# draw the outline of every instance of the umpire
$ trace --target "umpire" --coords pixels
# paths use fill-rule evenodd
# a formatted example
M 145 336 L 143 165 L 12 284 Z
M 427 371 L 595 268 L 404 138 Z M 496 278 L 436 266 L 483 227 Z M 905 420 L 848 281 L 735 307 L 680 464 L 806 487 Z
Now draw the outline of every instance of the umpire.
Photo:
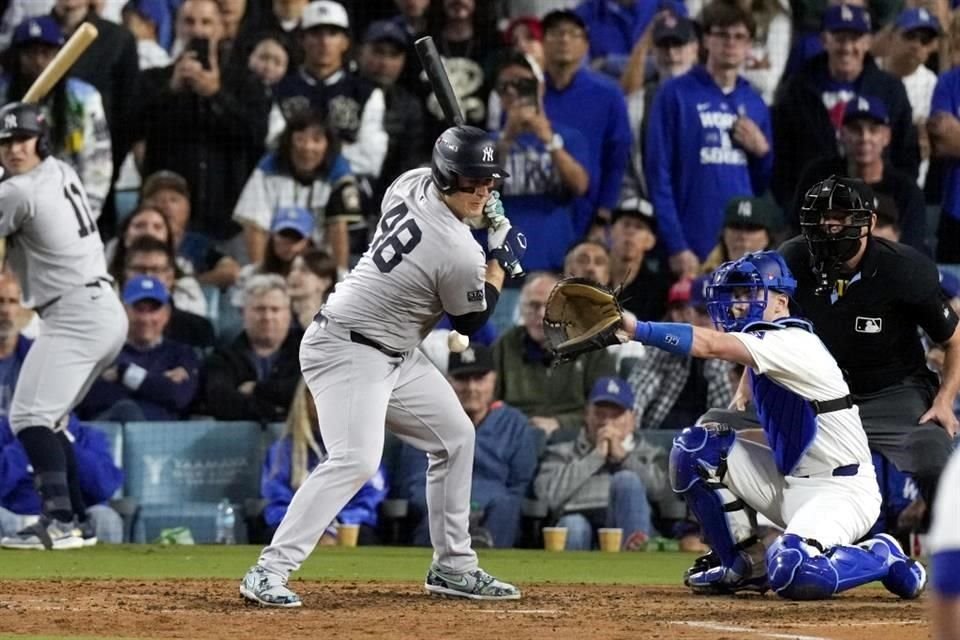
M 930 506 L 938 478 L 946 464 L 959 423 L 952 407 L 960 386 L 960 332 L 958 318 L 940 289 L 938 270 L 931 260 L 908 246 L 869 235 L 876 221 L 875 200 L 869 187 L 860 180 L 832 176 L 812 186 L 805 194 L 800 214 L 802 236 L 787 242 L 779 249 L 798 282 L 795 299 L 845 373 L 872 449 L 883 455 L 899 469 L 912 475 L 926 504 Z M 919 328 L 945 349 L 942 381 L 927 367 Z
M 844 372 L 852 393 L 850 401 L 857 404 L 871 449 L 881 454 L 901 471 L 911 474 L 926 505 L 931 505 L 938 478 L 946 464 L 959 426 L 952 404 L 960 388 L 960 322 L 941 291 L 936 264 L 910 247 L 869 235 L 876 218 L 873 191 L 861 180 L 831 176 L 807 189 L 800 211 L 801 235 L 786 242 L 779 249 L 797 281 L 795 313 L 812 321 L 816 331 Z M 753 412 L 710 410 L 699 421 L 724 421 L 741 430 L 760 426 Z M 920 329 L 945 350 L 942 380 L 926 366 Z M 734 408 L 745 409 L 743 383 L 734 400 Z M 930 521 L 928 509 L 923 522 Z

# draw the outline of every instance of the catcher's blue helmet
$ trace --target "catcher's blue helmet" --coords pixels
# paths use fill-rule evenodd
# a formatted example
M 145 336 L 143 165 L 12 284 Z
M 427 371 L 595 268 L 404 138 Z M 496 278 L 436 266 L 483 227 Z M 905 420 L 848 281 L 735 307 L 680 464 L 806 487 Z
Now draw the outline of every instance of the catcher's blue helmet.
M 763 251 L 748 254 L 735 261 L 724 263 L 711 275 L 706 287 L 707 310 L 715 326 L 728 332 L 741 331 L 751 323 L 763 320 L 763 314 L 771 291 L 782 293 L 792 297 L 796 289 L 797 283 L 782 257 L 776 251 Z M 733 311 L 735 306 L 744 311 L 738 318 Z

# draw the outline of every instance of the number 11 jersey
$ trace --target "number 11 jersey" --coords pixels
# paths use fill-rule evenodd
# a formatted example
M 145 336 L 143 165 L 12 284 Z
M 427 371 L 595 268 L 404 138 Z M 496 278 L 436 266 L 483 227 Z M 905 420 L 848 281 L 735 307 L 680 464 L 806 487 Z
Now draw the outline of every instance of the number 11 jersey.
M 37 167 L 26 173 L 8 178 L 0 183 L 0 236 L 7 238 L 7 258 L 22 285 L 24 307 L 37 307 L 99 278 L 108 278 L 103 246 L 81 182 L 73 168 L 58 159 L 47 157 Z
M 456 217 L 443 201 L 432 179 L 429 167 L 406 172 L 394 181 L 383 198 L 382 215 L 372 242 L 356 266 L 330 296 L 323 309 L 323 313 L 344 326 L 392 350 L 403 352 L 413 349 L 434 327 L 443 313 L 459 315 L 486 310 L 485 287 L 486 257 L 467 225 Z

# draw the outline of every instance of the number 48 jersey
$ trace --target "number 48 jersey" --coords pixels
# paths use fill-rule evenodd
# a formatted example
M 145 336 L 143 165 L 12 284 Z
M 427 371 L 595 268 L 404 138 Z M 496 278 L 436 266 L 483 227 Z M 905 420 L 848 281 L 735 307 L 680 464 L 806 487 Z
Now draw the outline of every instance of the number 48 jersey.
M 103 246 L 79 176 L 68 164 L 48 156 L 32 171 L 0 181 L 0 236 L 7 238 L 7 253 L 11 266 L 19 278 L 23 293 L 23 304 L 28 307 L 38 307 L 68 292 L 99 278 L 108 278 Z
M 344 326 L 395 351 L 411 351 L 432 330 L 444 311 L 452 316 L 481 311 L 487 307 L 484 299 L 486 264 L 484 251 L 473 237 L 469 228 L 453 214 L 443 201 L 431 178 L 430 168 L 410 170 L 395 180 L 385 194 L 382 204 L 383 213 L 371 244 L 357 265 L 337 287 L 324 306 L 323 313 Z

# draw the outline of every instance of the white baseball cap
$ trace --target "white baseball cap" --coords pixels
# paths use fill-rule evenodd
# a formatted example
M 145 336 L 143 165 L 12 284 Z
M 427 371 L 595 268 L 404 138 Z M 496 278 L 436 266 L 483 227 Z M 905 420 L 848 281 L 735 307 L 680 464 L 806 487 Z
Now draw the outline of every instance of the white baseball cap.
M 332 0 L 316 0 L 311 2 L 304 8 L 301 19 L 300 28 L 305 30 L 320 26 L 328 25 L 340 28 L 349 32 L 349 20 L 346 10 L 343 5 Z

